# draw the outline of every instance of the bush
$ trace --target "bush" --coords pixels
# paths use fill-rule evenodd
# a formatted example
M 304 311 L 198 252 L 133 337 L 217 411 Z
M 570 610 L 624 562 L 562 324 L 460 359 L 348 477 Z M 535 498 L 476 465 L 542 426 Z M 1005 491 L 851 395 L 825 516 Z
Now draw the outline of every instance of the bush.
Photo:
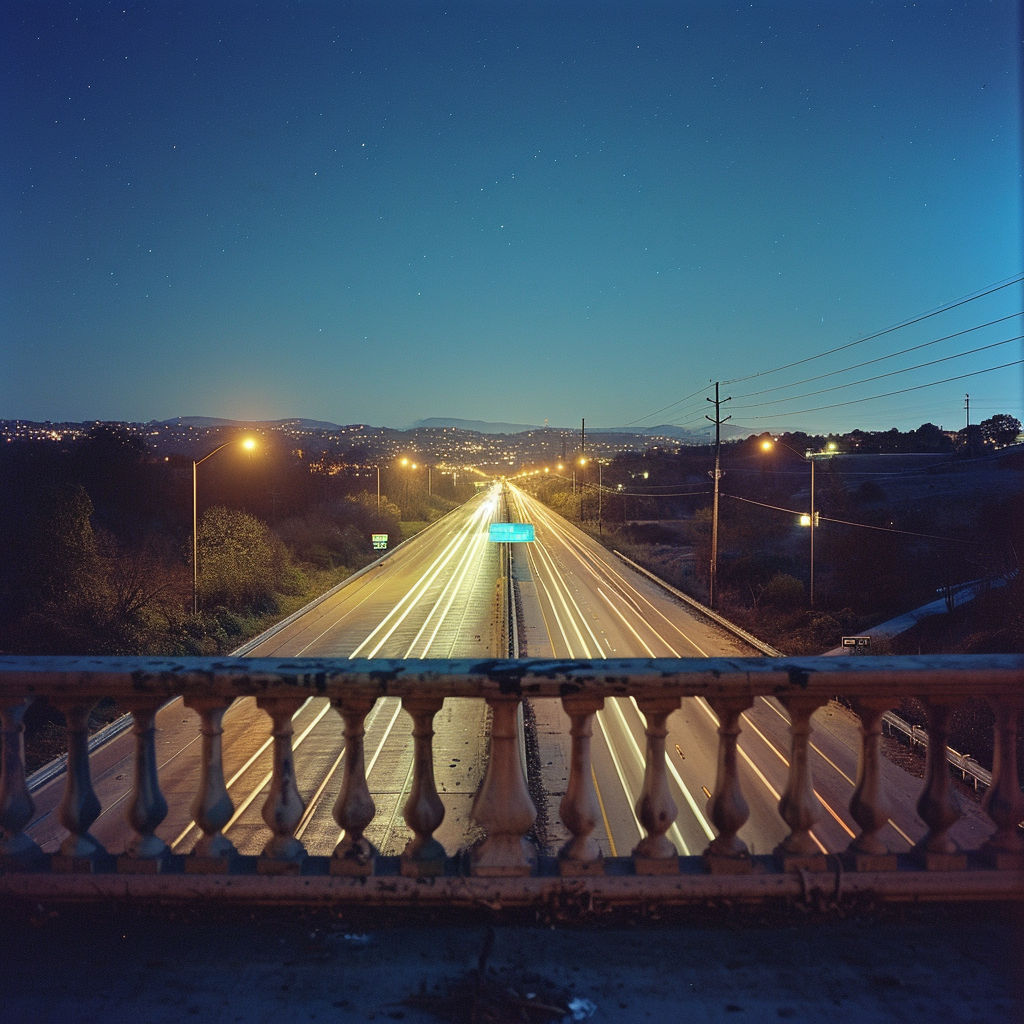
M 205 603 L 221 604 L 230 608 L 254 607 L 264 611 L 276 608 L 275 592 L 293 592 L 298 582 L 287 551 L 282 542 L 259 520 L 242 512 L 215 507 L 205 511 L 199 527 L 199 589 Z
M 789 574 L 779 573 L 772 577 L 764 589 L 763 598 L 764 602 L 778 609 L 789 610 L 802 606 L 805 600 L 805 590 L 803 582 Z

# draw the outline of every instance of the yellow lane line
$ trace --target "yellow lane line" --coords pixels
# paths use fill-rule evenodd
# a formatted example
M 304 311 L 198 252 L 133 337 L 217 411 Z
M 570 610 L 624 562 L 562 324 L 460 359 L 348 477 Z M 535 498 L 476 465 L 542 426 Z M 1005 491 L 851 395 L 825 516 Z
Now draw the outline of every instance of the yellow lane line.
M 816 745 L 812 742 L 810 746 L 817 753 L 845 779 L 851 786 L 855 786 L 854 780 L 848 775 L 837 765 Z M 889 818 L 886 820 L 894 829 L 910 846 L 914 846 L 914 841 L 897 825 L 893 819 Z M 786 721 L 785 716 L 769 701 L 763 697 L 761 698 L 768 707 Z
M 601 794 L 593 764 L 591 764 L 591 774 L 609 844 L 611 856 L 616 858 L 617 854 L 617 849 L 612 834 L 609 821 Z
M 737 750 L 750 767 L 762 782 L 777 802 L 781 801 L 781 794 L 776 790 L 739 743 L 737 743 Z M 717 729 L 719 722 L 717 717 L 706 703 L 704 698 L 697 697 L 698 703 L 715 724 Z M 810 835 L 823 854 L 828 854 L 828 850 L 811 830 Z

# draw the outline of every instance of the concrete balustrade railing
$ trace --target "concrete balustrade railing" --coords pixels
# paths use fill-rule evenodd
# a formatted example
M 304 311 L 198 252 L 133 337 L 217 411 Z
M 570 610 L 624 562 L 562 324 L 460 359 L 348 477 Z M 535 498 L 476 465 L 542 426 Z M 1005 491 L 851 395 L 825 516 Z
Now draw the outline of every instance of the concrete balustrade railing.
M 607 899 L 693 899 L 729 895 L 806 893 L 807 878 L 843 871 L 846 887 L 895 894 L 898 898 L 1024 897 L 1024 802 L 1017 773 L 1017 728 L 1024 701 L 1024 656 L 620 660 L 619 661 L 350 661 L 277 659 L 0 658 L 0 717 L 3 729 L 2 774 L 0 774 L 0 892 L 59 893 L 62 884 L 82 896 L 73 879 L 90 878 L 89 893 L 105 895 L 102 878 L 133 880 L 139 892 L 174 858 L 156 833 L 168 810 L 159 785 L 154 729 L 157 708 L 179 695 L 201 717 L 202 762 L 191 813 L 204 835 L 185 859 L 184 872 L 164 872 L 158 892 L 194 894 L 196 878 L 230 877 L 239 857 L 224 831 L 234 811 L 222 772 L 222 717 L 234 699 L 250 696 L 270 715 L 273 762 L 269 795 L 261 811 L 270 835 L 258 860 L 258 874 L 232 890 L 246 898 L 284 898 L 283 878 L 310 875 L 304 844 L 295 835 L 306 809 L 296 784 L 291 716 L 309 697 L 326 698 L 343 720 L 345 760 L 333 815 L 344 836 L 316 878 L 302 877 L 307 898 L 527 901 L 582 887 Z M 606 863 L 593 836 L 601 817 L 593 787 L 590 749 L 594 716 L 608 698 L 634 697 L 646 721 L 646 768 L 636 814 L 646 833 L 629 857 Z M 422 889 L 397 886 L 393 870 L 385 886 L 372 886 L 384 860 L 362 834 L 376 814 L 364 771 L 363 721 L 381 697 L 398 697 L 411 718 L 414 744 L 411 790 L 403 814 L 413 837 L 401 855 L 399 878 L 439 883 L 431 898 Z M 473 804 L 473 818 L 487 833 L 471 854 L 454 858 L 434 837 L 446 810 L 434 782 L 432 743 L 434 717 L 449 696 L 484 699 L 491 708 L 492 734 L 487 773 Z M 737 744 L 743 714 L 757 696 L 774 696 L 790 713 L 789 779 L 778 812 L 789 829 L 766 872 L 763 858 L 752 858 L 738 835 L 749 814 L 738 775 Z M 700 858 L 681 858 L 667 836 L 677 814 L 666 776 L 665 741 L 669 717 L 685 697 L 702 696 L 716 713 L 720 728 L 716 785 L 706 808 L 717 833 Z M 858 776 L 849 808 L 861 831 L 831 866 L 809 836 L 820 815 L 808 757 L 813 713 L 832 697 L 845 697 L 862 721 Z M 560 698 L 571 723 L 570 773 L 559 813 L 571 837 L 555 858 L 540 858 L 526 837 L 537 814 L 525 781 L 515 716 L 523 698 Z M 881 717 L 904 697 L 919 697 L 929 713 L 926 773 L 917 811 L 928 829 L 912 852 L 914 870 L 903 870 L 878 834 L 889 817 L 880 768 Z M 101 809 L 90 779 L 86 724 L 90 710 L 104 696 L 132 711 L 136 762 L 126 818 L 134 836 L 111 871 L 111 856 L 89 832 Z M 947 761 L 947 725 L 953 708 L 967 697 L 986 698 L 995 710 L 995 760 L 983 807 L 995 826 L 991 837 L 977 851 L 961 851 L 948 834 L 959 816 Z M 56 854 L 44 854 L 25 833 L 34 806 L 24 778 L 23 717 L 30 700 L 46 699 L 67 718 L 68 760 L 58 818 L 69 833 Z

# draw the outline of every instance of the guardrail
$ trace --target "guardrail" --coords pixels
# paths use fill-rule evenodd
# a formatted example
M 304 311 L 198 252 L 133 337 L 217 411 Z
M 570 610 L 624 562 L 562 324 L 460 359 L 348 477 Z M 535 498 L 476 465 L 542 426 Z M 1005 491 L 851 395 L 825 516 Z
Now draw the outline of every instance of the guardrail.
M 711 619 L 758 650 L 771 657 L 786 657 L 781 652 L 771 647 L 748 632 L 668 583 L 618 551 L 613 551 L 619 558 L 663 588 L 692 607 L 701 614 Z M 968 754 L 962 754 L 947 746 L 947 759 L 950 765 L 961 772 L 964 782 L 970 777 L 977 792 L 979 785 L 987 787 L 991 785 L 992 773 L 987 771 Z M 883 717 L 883 723 L 891 733 L 898 733 L 906 737 L 912 746 L 928 747 L 928 732 L 919 726 L 909 724 L 893 712 L 887 711 Z M 957 585 L 954 589 L 958 591 L 987 582 L 991 586 L 997 585 L 992 579 Z
M 980 786 L 989 787 L 992 783 L 993 774 L 986 770 L 969 754 L 962 754 L 947 746 L 946 753 L 948 764 L 960 772 L 964 781 L 970 778 L 976 792 Z M 907 738 L 911 746 L 919 746 L 926 749 L 928 745 L 928 733 L 924 728 L 907 722 L 892 712 L 886 712 L 883 718 L 883 724 L 891 734 L 897 733 Z
M 756 650 L 770 657 L 786 657 L 782 653 L 701 603 L 694 598 L 663 580 L 655 574 L 618 551 L 613 549 L 614 554 L 624 562 L 691 607 L 697 612 L 722 626 L 734 635 L 743 640 Z
M 1024 898 L 1024 843 L 1018 831 L 1024 805 L 1017 774 L 1016 729 L 1024 699 L 1024 656 L 971 656 L 750 659 L 365 661 L 320 659 L 226 659 L 0 658 L 0 714 L 4 728 L 0 787 L 0 893 L 28 897 L 188 899 L 204 894 L 247 900 L 533 905 L 554 901 L 675 902 L 796 896 L 816 887 L 902 899 Z M 609 698 L 634 698 L 645 719 L 646 769 L 636 812 L 645 834 L 629 857 L 603 858 L 593 835 L 601 816 L 592 781 L 590 747 L 594 716 Z M 486 700 L 492 719 L 488 767 L 472 812 L 487 837 L 471 850 L 446 851 L 434 837 L 445 807 L 433 784 L 433 718 L 449 696 Z M 704 697 L 719 719 L 718 775 L 706 810 L 716 834 L 700 857 L 680 857 L 666 834 L 677 816 L 666 778 L 667 717 L 688 697 Z M 757 696 L 771 695 L 790 715 L 789 778 L 778 812 L 790 831 L 771 856 L 752 857 L 738 834 L 748 815 L 736 765 L 742 714 Z M 812 713 L 835 695 L 847 698 L 863 723 L 858 776 L 849 811 L 861 830 L 842 854 L 826 860 L 809 835 L 819 813 L 808 756 Z M 291 717 L 310 697 L 328 701 L 344 724 L 344 772 L 333 815 L 344 835 L 330 857 L 311 857 L 294 834 L 305 810 L 295 780 Z M 272 780 L 263 810 L 268 839 L 259 857 L 241 857 L 222 830 L 233 817 L 221 760 L 221 723 L 226 709 L 239 697 L 252 697 L 271 716 Z M 570 774 L 559 814 L 571 838 L 554 857 L 541 856 L 526 840 L 536 814 L 523 773 L 515 719 L 523 698 L 559 698 L 572 724 Z M 400 857 L 382 857 L 362 834 L 376 814 L 364 772 L 363 722 L 377 700 L 397 696 L 413 722 L 412 792 L 403 814 L 413 837 Z M 883 714 L 907 695 L 922 699 L 929 717 L 926 776 L 917 809 L 928 830 L 909 855 L 894 856 L 878 837 L 888 817 L 878 759 Z M 951 709 L 967 697 L 986 697 L 996 712 L 996 760 L 983 805 L 995 832 L 977 851 L 960 851 L 948 833 L 959 816 L 946 763 L 946 725 Z M 134 714 L 134 786 L 124 804 L 133 836 L 120 856 L 111 856 L 88 831 L 101 810 L 91 782 L 86 730 L 89 709 L 102 697 L 111 696 Z M 189 853 L 173 856 L 157 832 L 168 810 L 160 789 L 154 722 L 157 709 L 177 695 L 201 717 L 202 760 L 191 814 L 204 834 Z M 32 699 L 47 699 L 67 720 L 68 766 L 59 817 L 68 834 L 58 850 L 44 853 L 25 833 L 34 809 L 25 781 L 22 726 L 24 711 Z

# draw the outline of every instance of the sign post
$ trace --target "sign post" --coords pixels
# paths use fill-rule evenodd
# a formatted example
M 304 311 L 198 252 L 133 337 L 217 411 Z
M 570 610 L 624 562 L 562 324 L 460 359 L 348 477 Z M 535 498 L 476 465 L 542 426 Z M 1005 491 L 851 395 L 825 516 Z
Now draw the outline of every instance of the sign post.
M 847 637 L 843 636 L 841 643 L 843 648 L 850 654 L 867 654 L 870 649 L 870 642 L 871 638 L 868 636 L 855 636 Z

